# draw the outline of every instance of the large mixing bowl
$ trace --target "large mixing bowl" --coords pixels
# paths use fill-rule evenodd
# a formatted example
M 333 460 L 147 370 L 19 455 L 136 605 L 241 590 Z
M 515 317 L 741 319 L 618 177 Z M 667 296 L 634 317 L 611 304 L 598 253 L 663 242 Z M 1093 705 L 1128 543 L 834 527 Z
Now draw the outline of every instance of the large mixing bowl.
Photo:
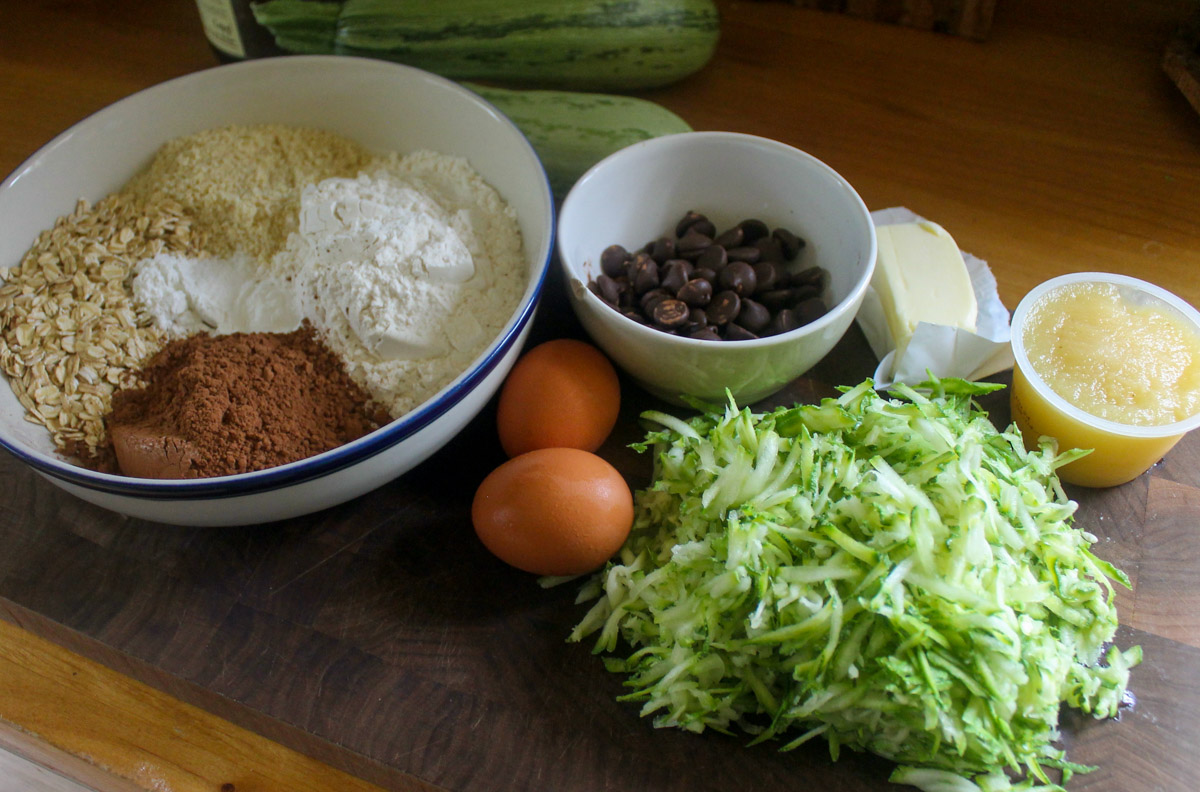
M 447 386 L 411 412 L 359 440 L 310 458 L 258 472 L 204 479 L 152 480 L 97 473 L 70 463 L 56 453 L 46 429 L 23 420 L 24 410 L 8 387 L 0 388 L 0 445 L 62 489 L 107 509 L 160 522 L 197 525 L 235 525 L 271 521 L 308 513 L 352 499 L 388 482 L 426 459 L 460 431 L 484 406 L 498 388 L 523 345 L 538 302 L 553 247 L 554 206 L 545 173 L 528 141 L 508 119 L 474 94 L 452 82 L 416 69 L 375 60 L 328 56 L 302 56 L 252 61 L 210 69 L 166 82 L 123 99 L 70 128 L 33 155 L 0 185 L 0 267 L 16 265 L 39 231 L 70 212 L 80 197 L 95 202 L 120 188 L 167 140 L 223 125 L 279 124 L 325 128 L 379 152 L 427 149 L 464 157 L 516 211 L 527 257 L 527 282 L 521 301 L 498 337 Z

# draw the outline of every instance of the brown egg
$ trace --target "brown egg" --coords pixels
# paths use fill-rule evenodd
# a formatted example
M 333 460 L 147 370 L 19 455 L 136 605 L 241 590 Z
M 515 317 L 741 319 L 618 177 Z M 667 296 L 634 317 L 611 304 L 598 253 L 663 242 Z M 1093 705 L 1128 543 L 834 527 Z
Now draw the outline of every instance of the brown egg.
M 537 449 L 510 459 L 487 476 L 476 491 L 472 506 L 472 521 L 478 537 L 491 552 L 510 565 L 538 575 L 576 575 L 598 569 L 621 548 L 633 523 L 632 493 L 622 476 L 605 460 L 590 452 L 569 448 Z
M 611 363 L 596 347 L 582 341 L 571 339 L 557 339 L 540 344 L 527 352 L 516 363 L 505 382 L 500 394 L 497 410 L 497 426 L 501 444 L 507 455 L 513 457 L 538 448 L 568 447 L 591 451 L 598 449 L 611 432 L 617 420 L 620 404 L 620 388 L 617 374 Z

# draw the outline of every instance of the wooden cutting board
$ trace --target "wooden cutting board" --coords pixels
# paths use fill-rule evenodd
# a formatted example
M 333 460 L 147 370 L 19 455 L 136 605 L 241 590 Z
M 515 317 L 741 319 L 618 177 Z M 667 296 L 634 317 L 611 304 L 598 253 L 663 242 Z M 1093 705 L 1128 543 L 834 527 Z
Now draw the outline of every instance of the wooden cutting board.
M 490 407 L 450 445 L 406 476 L 354 502 L 303 519 L 247 528 L 203 529 L 166 526 L 122 518 L 71 498 L 6 455 L 0 458 L 0 484 L 9 495 L 0 511 L 0 616 L 182 699 L 385 787 L 483 792 L 544 789 L 575 792 L 766 789 L 874 790 L 883 789 L 892 765 L 869 755 L 846 754 L 835 764 L 819 742 L 785 754 L 768 744 L 747 748 L 743 737 L 654 730 L 633 705 L 616 701 L 623 688 L 585 645 L 564 641 L 588 606 L 574 604 L 575 584 L 548 590 L 489 556 L 470 530 L 469 501 L 478 481 L 502 460 Z M 1191 790 L 1200 788 L 1200 766 L 1193 751 L 1200 735 L 1200 445 L 1199 433 L 1181 444 L 1151 473 L 1112 491 L 1071 490 L 1080 503 L 1078 525 L 1099 536 L 1098 553 L 1129 573 L 1135 589 L 1119 594 L 1120 645 L 1142 644 L 1146 660 L 1131 675 L 1137 704 L 1117 721 L 1063 720 L 1069 758 L 1101 768 L 1071 782 L 1070 790 Z M 874 363 L 856 327 L 816 370 L 771 401 L 812 400 L 830 392 L 826 383 L 855 383 L 870 373 Z M 636 487 L 646 484 L 650 461 L 624 447 L 641 436 L 636 414 L 655 403 L 627 382 L 619 429 L 602 451 Z M 561 303 L 552 298 L 545 306 L 531 342 L 579 331 Z M 1008 422 L 1006 402 L 1002 395 L 988 401 L 998 423 Z

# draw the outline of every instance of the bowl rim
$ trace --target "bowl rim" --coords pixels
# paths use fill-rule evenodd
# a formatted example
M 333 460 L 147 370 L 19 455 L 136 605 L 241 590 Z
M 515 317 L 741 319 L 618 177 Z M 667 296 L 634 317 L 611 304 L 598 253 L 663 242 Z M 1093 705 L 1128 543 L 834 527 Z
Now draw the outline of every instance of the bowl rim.
M 533 266 L 520 301 L 499 333 L 470 365 L 433 396 L 398 418 L 358 439 L 313 456 L 262 470 L 224 476 L 190 479 L 149 479 L 94 471 L 71 463 L 51 453 L 36 452 L 10 438 L 5 427 L 0 424 L 0 446 L 40 474 L 92 491 L 149 500 L 190 500 L 231 498 L 296 485 L 337 472 L 378 454 L 419 432 L 461 402 L 484 378 L 497 368 L 532 320 L 539 305 L 556 250 L 557 211 L 546 172 L 534 148 L 519 127 L 487 100 L 455 81 L 418 68 L 379 59 L 341 55 L 296 55 L 220 64 L 163 81 L 127 95 L 87 115 L 53 137 L 20 163 L 0 184 L 0 191 L 9 187 L 54 150 L 87 127 L 99 125 L 131 103 L 146 101 L 146 97 L 176 90 L 182 85 L 220 79 L 229 72 L 302 68 L 351 68 L 401 73 L 439 84 L 465 97 L 516 132 L 540 172 L 549 210 L 545 257 Z
M 875 226 L 865 202 L 848 180 L 821 159 L 792 145 L 773 139 L 746 133 L 722 131 L 690 131 L 661 136 L 638 142 L 612 153 L 586 171 L 568 193 L 559 211 L 556 248 L 571 293 L 593 309 L 602 309 L 606 321 L 613 321 L 637 338 L 686 349 L 751 349 L 775 346 L 819 333 L 843 319 L 846 311 L 854 311 L 869 287 L 876 264 L 878 247 Z M 616 160 L 635 155 L 641 150 L 676 144 L 680 138 L 713 142 L 726 141 L 744 145 L 755 145 L 800 157 L 833 179 L 834 184 L 849 195 L 857 216 L 869 234 L 868 262 L 863 272 L 848 292 L 819 319 L 792 330 L 774 335 L 735 341 L 697 339 L 666 333 L 635 321 L 615 310 L 587 288 L 570 266 L 562 246 L 563 230 L 575 192 L 598 172 Z M 572 282 L 578 282 L 582 288 L 572 288 Z
M 1041 299 L 1053 291 L 1077 283 L 1108 283 L 1133 289 L 1149 295 L 1179 313 L 1200 335 L 1200 312 L 1186 301 L 1169 291 L 1152 283 L 1130 276 L 1115 273 L 1097 272 L 1078 272 L 1061 275 L 1039 283 L 1021 299 L 1012 315 L 1011 328 L 1011 345 L 1016 366 L 1029 383 L 1031 388 L 1058 410 L 1077 422 L 1106 433 L 1141 439 L 1165 438 L 1186 433 L 1200 425 L 1200 412 L 1182 420 L 1167 424 L 1151 425 L 1124 424 L 1090 414 L 1069 402 L 1052 389 L 1030 363 L 1023 339 L 1023 328 L 1026 317 Z

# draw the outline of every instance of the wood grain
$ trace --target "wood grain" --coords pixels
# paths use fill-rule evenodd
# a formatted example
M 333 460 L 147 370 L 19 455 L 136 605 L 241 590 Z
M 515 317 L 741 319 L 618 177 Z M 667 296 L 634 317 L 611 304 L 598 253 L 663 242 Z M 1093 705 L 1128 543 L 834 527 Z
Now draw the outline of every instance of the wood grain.
M 990 31 L 995 9 L 995 0 L 889 0 L 788 0 L 796 5 L 831 12 L 842 13 L 886 23 L 904 25 L 920 29 L 963 36 L 973 39 L 986 39 Z
M 1191 18 L 1184 23 L 1166 46 L 1162 61 L 1163 70 L 1172 80 L 1195 110 L 1200 113 L 1200 12 L 1193 12 Z
M 618 697 L 621 685 L 587 649 L 563 640 L 582 612 L 571 585 L 547 591 L 487 555 L 470 532 L 467 503 L 476 483 L 501 459 L 490 407 L 447 447 L 410 474 L 350 504 L 297 520 L 243 529 L 199 529 L 147 524 L 101 511 L 65 495 L 6 456 L 0 459 L 0 617 L 26 630 L 0 632 L 0 716 L 75 754 L 108 750 L 104 763 L 148 787 L 159 779 L 135 774 L 148 756 L 172 772 L 171 789 L 355 789 L 359 779 L 392 789 L 690 790 L 793 787 L 852 791 L 883 788 L 889 764 L 863 755 L 832 764 L 819 744 L 786 755 L 730 737 L 655 731 Z M 1199 304 L 1200 124 L 1158 64 L 1166 42 L 1191 7 L 1189 0 L 1146 0 L 1107 4 L 1005 0 L 986 44 L 776 3 L 722 1 L 723 37 L 713 65 L 679 85 L 644 95 L 669 106 L 699 129 L 728 129 L 774 137 L 809 151 L 844 173 L 872 209 L 904 205 L 947 226 L 964 249 L 988 260 L 1010 308 L 1032 285 L 1060 272 L 1099 269 L 1142 275 Z M 1148 475 L 1112 491 L 1077 490 L 1080 526 L 1100 537 L 1100 554 L 1127 570 L 1135 587 L 1119 594 L 1122 646 L 1140 643 L 1148 659 L 1132 676 L 1138 704 L 1117 723 L 1068 722 L 1065 739 L 1072 758 L 1101 768 L 1071 783 L 1071 790 L 1200 789 L 1192 746 L 1200 739 L 1199 497 L 1200 437 L 1190 437 Z M 8 171 L 73 121 L 139 88 L 215 64 L 190 1 L 163 2 L 151 13 L 133 0 L 9 3 L 0 38 L 0 171 Z M 830 384 L 858 381 L 874 366 L 856 329 L 814 373 L 777 398 L 811 400 Z M 645 482 L 648 461 L 626 449 L 648 398 L 628 384 L 618 429 L 602 451 L 635 486 Z M 531 342 L 578 331 L 553 280 Z M 1001 397 L 991 405 L 997 421 L 1007 420 Z M 30 650 L 35 633 L 54 644 Z M 88 659 L 59 657 L 59 646 Z
M 159 691 L 34 636 L 5 621 L 0 622 L 0 744 L 102 792 L 131 792 L 140 788 L 175 792 L 250 792 L 267 789 L 372 791 L 379 789 L 180 701 Z
M 7 792 L 140 792 L 143 788 L 111 774 L 72 754 L 57 748 L 0 719 L 0 790 Z M 25 640 L 27 634 L 17 631 L 17 641 Z

